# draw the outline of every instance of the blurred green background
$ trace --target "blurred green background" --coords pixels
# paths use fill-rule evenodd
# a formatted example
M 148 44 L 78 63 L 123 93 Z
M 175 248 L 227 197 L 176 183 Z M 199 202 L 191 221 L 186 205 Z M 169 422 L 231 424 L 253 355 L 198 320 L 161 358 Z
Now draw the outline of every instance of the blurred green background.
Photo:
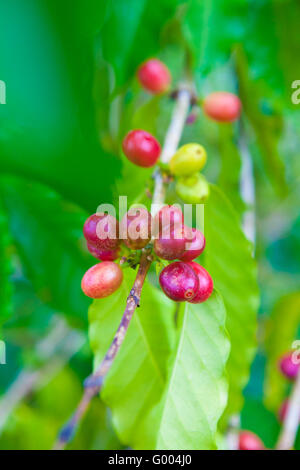
M 245 392 L 245 403 L 242 413 L 242 426 L 259 434 L 267 446 L 274 446 L 279 430 L 278 407 L 290 389 L 275 367 L 277 360 L 300 334 L 300 220 L 299 215 L 300 135 L 299 128 L 300 106 L 291 103 L 292 82 L 300 78 L 299 45 L 300 3 L 295 0 L 159 0 L 64 0 L 11 0 L 0 4 L 0 79 L 6 83 L 6 104 L 0 105 L 0 336 L 6 343 L 6 365 L 0 365 L 0 449 L 40 449 L 51 448 L 57 432 L 72 411 L 80 396 L 82 381 L 92 370 L 92 356 L 87 337 L 87 312 L 90 302 L 80 291 L 80 280 L 85 270 L 95 262 L 86 251 L 82 235 L 83 221 L 102 202 L 113 202 L 119 194 L 127 194 L 132 201 L 142 194 L 151 171 L 142 172 L 124 161 L 120 151 L 120 142 L 128 129 L 141 127 L 154 133 L 162 143 L 173 105 L 168 96 L 153 98 L 140 89 L 135 77 L 136 66 L 149 57 L 157 56 L 167 64 L 172 74 L 174 88 L 186 73 L 192 74 L 200 99 L 215 90 L 228 90 L 239 94 L 243 104 L 243 127 L 254 170 L 256 202 L 256 252 L 261 300 L 258 330 L 258 349 Z M 245 208 L 239 192 L 241 161 L 240 148 L 233 144 L 231 128 L 208 121 L 200 109 L 197 121 L 184 130 L 183 142 L 198 141 L 206 147 L 209 156 L 205 174 L 210 182 L 219 184 L 241 216 Z M 96 399 L 70 448 L 87 449 L 117 449 L 122 447 L 112 429 L 109 411 Z

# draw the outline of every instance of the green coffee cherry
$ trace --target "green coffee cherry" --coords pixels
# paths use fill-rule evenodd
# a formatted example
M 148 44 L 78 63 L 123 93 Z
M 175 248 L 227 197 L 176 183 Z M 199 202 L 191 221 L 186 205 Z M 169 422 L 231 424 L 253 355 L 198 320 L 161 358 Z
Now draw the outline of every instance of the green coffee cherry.
M 207 156 L 204 147 L 198 144 L 191 143 L 183 146 L 179 148 L 172 158 L 170 162 L 170 169 L 171 173 L 177 176 L 185 176 L 193 174 L 201 170 L 204 166 L 206 162 Z
M 209 185 L 204 176 L 198 173 L 190 176 L 178 178 L 176 182 L 175 190 L 178 196 L 186 203 L 195 204 L 202 203 L 206 200 L 209 195 L 210 190 Z

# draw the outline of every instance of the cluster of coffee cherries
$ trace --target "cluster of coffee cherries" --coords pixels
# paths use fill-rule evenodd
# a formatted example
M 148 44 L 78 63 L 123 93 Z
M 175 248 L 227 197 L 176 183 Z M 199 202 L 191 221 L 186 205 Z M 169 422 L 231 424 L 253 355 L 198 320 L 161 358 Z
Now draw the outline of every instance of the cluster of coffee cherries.
M 122 254 L 122 240 L 129 250 L 140 250 L 152 241 L 154 254 L 159 260 L 176 261 L 163 268 L 159 279 L 161 287 L 167 296 L 176 301 L 203 302 L 210 296 L 213 289 L 212 279 L 205 269 L 193 260 L 201 254 L 205 246 L 204 236 L 199 230 L 189 228 L 184 225 L 182 211 L 171 206 L 166 206 L 153 218 L 146 209 L 141 208 L 137 211 L 129 211 L 119 224 L 113 216 L 102 213 L 90 216 L 84 226 L 84 234 L 89 252 L 102 262 L 89 269 L 82 278 L 82 288 L 86 295 L 93 298 L 101 298 L 110 295 L 120 287 L 123 277 L 122 270 L 116 261 Z M 202 203 L 208 195 L 209 187 L 204 177 L 200 173 L 207 159 L 205 150 L 200 144 L 190 143 L 179 148 L 170 161 L 168 171 L 176 181 L 176 193 L 187 203 Z M 147 168 L 155 165 L 160 157 L 161 147 L 156 138 L 144 130 L 136 129 L 130 131 L 125 137 L 122 144 L 123 151 L 128 160 L 138 166 Z M 171 83 L 171 75 L 166 65 L 157 59 L 150 59 L 143 63 L 137 71 L 137 77 L 142 87 L 148 92 L 154 94 L 161 94 L 169 91 Z M 203 109 L 207 116 L 218 121 L 233 121 L 239 117 L 240 109 L 240 101 L 236 96 L 226 92 L 216 92 L 206 97 L 203 102 Z
M 121 266 L 115 262 L 120 256 L 123 242 L 129 250 L 140 250 L 145 248 L 151 241 L 155 259 L 169 261 L 178 260 L 164 267 L 159 276 L 159 281 L 162 289 L 169 298 L 175 301 L 188 301 L 192 303 L 201 303 L 208 299 L 213 289 L 213 282 L 208 272 L 200 265 L 193 260 L 201 254 L 205 247 L 205 238 L 202 232 L 195 228 L 191 228 L 184 225 L 184 218 L 181 209 L 176 206 L 164 205 L 154 217 L 143 207 L 133 207 L 127 212 L 119 223 L 116 218 L 108 214 L 102 213 L 93 214 L 85 222 L 83 232 L 87 243 L 87 247 L 91 254 L 102 262 L 90 268 L 82 278 L 82 291 L 91 298 L 100 298 L 107 297 L 118 289 L 122 282 L 123 276 Z
M 294 382 L 300 370 L 300 353 L 296 359 L 297 354 L 294 352 L 288 352 L 281 357 L 279 361 L 279 368 L 281 372 L 288 380 Z M 279 410 L 278 416 L 280 421 L 283 422 L 285 419 L 289 405 L 289 400 L 285 399 L 282 403 Z M 299 417 L 299 425 L 300 423 L 300 415 Z
M 204 147 L 196 143 L 188 143 L 177 150 L 170 162 L 168 168 L 163 169 L 169 172 L 175 180 L 175 190 L 178 196 L 186 203 L 196 204 L 205 202 L 209 194 L 209 186 L 204 176 L 200 173 L 206 162 L 207 156 Z M 151 167 L 155 165 L 159 158 L 161 149 L 159 143 L 152 134 L 140 129 L 130 130 L 124 139 L 122 147 L 125 155 L 130 161 L 136 165 L 143 167 Z M 203 100 L 202 104 L 204 112 L 209 118 L 219 122 L 231 122 L 239 118 L 241 107 L 241 103 L 238 97 L 232 93 L 221 91 L 223 92 L 215 92 L 209 95 Z M 164 93 L 170 89 L 171 81 L 171 75 L 166 65 L 157 59 L 149 59 L 139 67 L 137 74 L 138 79 L 143 88 L 152 94 L 160 94 Z M 187 117 L 187 122 L 190 123 L 194 121 L 193 112 Z

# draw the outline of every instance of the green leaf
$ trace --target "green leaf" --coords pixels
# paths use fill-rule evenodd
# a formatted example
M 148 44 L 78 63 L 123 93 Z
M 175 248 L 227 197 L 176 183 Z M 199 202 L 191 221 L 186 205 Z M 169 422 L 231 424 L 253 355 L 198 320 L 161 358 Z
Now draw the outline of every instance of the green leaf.
M 217 448 L 216 439 L 217 425 L 226 405 L 228 387 L 225 368 L 229 353 L 230 345 L 225 326 L 225 309 L 221 296 L 215 291 L 205 303 L 196 305 L 187 303 L 181 304 L 179 316 L 180 322 L 176 347 L 170 360 L 168 380 L 165 392 L 160 403 L 150 414 L 148 418 L 149 436 L 155 427 L 155 433 L 147 448 L 153 449 L 183 449 L 187 450 L 208 449 L 213 449 Z
M 134 73 L 139 64 L 150 56 L 157 53 L 159 48 L 160 34 L 164 25 L 174 14 L 177 6 L 182 0 L 161 0 L 158 8 L 154 1 L 148 0 L 115 0 L 111 3 L 110 14 L 101 32 L 102 53 L 104 58 L 112 64 L 115 72 L 116 84 L 123 85 Z
M 218 184 L 225 194 L 230 194 L 232 202 L 238 214 L 242 213 L 245 206 L 241 198 L 240 191 L 240 177 L 241 161 L 240 154 L 235 137 L 233 126 L 230 124 L 225 124 L 223 123 L 219 125 L 219 143 L 221 158 L 222 158 Z
M 8 230 L 8 226 L 6 214 L 1 205 L 0 206 L 0 326 L 11 316 L 12 312 L 12 284 L 9 278 L 12 270 L 11 262 L 10 249 L 9 250 L 10 236 Z
M 227 313 L 226 325 L 231 339 L 231 351 L 228 363 L 229 387 L 229 400 L 226 414 L 240 412 L 243 402 L 242 391 L 248 380 L 251 363 L 254 357 L 256 346 L 256 317 L 259 300 L 259 295 L 256 278 L 256 266 L 251 254 L 252 247 L 243 234 L 237 215 L 229 202 L 218 188 L 212 186 L 210 196 L 205 206 L 205 236 L 207 242 L 205 252 L 205 265 L 213 279 L 215 287 L 219 290 L 223 297 Z
M 87 322 L 86 313 L 89 303 L 88 298 L 83 295 L 80 286 L 81 279 L 85 271 L 93 263 L 93 258 L 84 253 L 82 239 L 82 227 L 87 214 L 61 199 L 56 193 L 41 185 L 28 183 L 18 179 L 2 177 L 0 181 L 0 193 L 8 217 L 10 230 L 29 279 L 33 282 L 36 291 L 45 303 L 48 303 L 60 312 L 74 317 L 74 321 L 81 325 Z
M 103 151 L 99 143 L 96 125 L 94 104 L 92 100 L 93 80 L 93 37 L 86 33 L 86 15 L 79 15 L 79 9 L 72 7 L 69 2 L 47 1 L 42 5 L 32 0 L 25 3 L 20 0 L 0 4 L 0 59 L 1 79 L 7 84 L 7 104 L 0 107 L 0 141 L 1 155 L 0 170 L 37 180 L 52 187 L 65 197 L 94 212 L 101 202 L 112 202 L 112 186 L 119 173 L 119 162 L 115 157 Z
M 246 398 L 245 403 L 241 415 L 241 425 L 242 429 L 246 429 L 255 433 L 261 438 L 265 445 L 269 448 L 274 448 L 277 440 L 280 426 L 277 416 L 267 410 L 261 402 L 250 398 Z
M 280 371 L 278 367 L 278 362 L 281 356 L 292 349 L 293 342 L 297 339 L 297 334 L 300 323 L 300 292 L 295 292 L 281 298 L 274 308 L 268 321 L 267 328 L 266 346 L 267 364 L 264 389 L 265 393 L 265 400 L 266 406 L 272 410 L 277 411 L 285 395 L 287 380 Z
M 285 175 L 285 170 L 282 158 L 279 152 L 278 146 L 282 131 L 283 124 L 282 117 L 279 113 L 271 109 L 271 113 L 264 110 L 263 93 L 265 91 L 254 85 L 249 73 L 249 69 L 246 58 L 242 50 L 238 47 L 236 54 L 237 71 L 240 89 L 240 95 L 243 105 L 243 109 L 255 133 L 255 138 L 261 154 L 263 165 L 262 165 L 269 178 L 279 195 L 284 195 L 287 190 Z
M 173 345 L 174 335 L 173 313 L 175 309 L 174 304 L 160 291 L 149 284 L 146 279 L 142 293 L 140 307 L 135 312 L 123 344 L 105 381 L 101 396 L 112 412 L 113 422 L 117 433 L 122 442 L 134 448 L 143 447 L 148 442 L 148 438 L 143 429 L 143 419 L 149 411 L 159 400 L 165 387 L 167 371 L 167 361 Z M 124 280 L 120 289 L 110 297 L 99 300 L 95 300 L 89 310 L 89 320 L 90 324 L 89 333 L 91 346 L 95 355 L 95 366 L 102 360 L 111 342 L 119 324 L 126 305 L 126 300 L 134 281 L 135 273 L 127 268 L 124 272 Z

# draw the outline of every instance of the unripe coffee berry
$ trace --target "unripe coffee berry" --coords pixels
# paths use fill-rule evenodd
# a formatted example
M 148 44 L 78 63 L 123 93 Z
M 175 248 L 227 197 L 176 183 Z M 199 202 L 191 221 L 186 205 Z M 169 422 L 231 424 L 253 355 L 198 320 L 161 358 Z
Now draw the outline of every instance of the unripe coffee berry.
M 156 94 L 164 93 L 169 89 L 171 81 L 171 77 L 170 73 L 168 69 L 164 63 L 157 59 L 149 59 L 140 66 L 137 73 L 138 79 L 144 89 L 145 89 L 151 93 Z
M 119 265 L 113 262 L 109 261 L 105 261 L 91 267 L 84 275 L 82 279 L 81 286 L 84 293 L 89 297 L 95 299 L 103 298 L 108 296 L 115 292 L 120 286 L 122 282 L 123 278 L 123 273 Z
M 169 265 L 163 269 L 160 275 L 159 279 L 160 285 L 165 294 L 171 299 L 175 301 L 190 301 L 195 295 L 198 290 L 199 286 L 198 278 L 195 273 L 193 269 L 185 263 L 181 262 L 174 262 Z
M 83 232 L 88 244 L 93 246 L 101 250 L 106 251 L 116 250 L 120 243 L 118 237 L 118 221 L 112 216 L 108 214 L 101 213 L 97 213 L 90 216 L 86 221 L 84 225 Z
M 206 152 L 203 146 L 194 143 L 190 143 L 182 146 L 176 152 L 171 159 L 169 164 L 171 173 L 177 176 L 181 176 L 190 175 L 199 171 L 203 168 L 206 162 L 207 157 Z
M 292 380 L 294 380 L 296 377 L 300 368 L 300 362 L 296 362 L 294 357 L 294 353 L 290 352 L 282 357 L 280 360 L 279 364 L 281 372 L 288 378 Z
M 186 229 L 188 234 L 185 241 L 185 250 L 183 254 L 178 258 L 182 261 L 187 262 L 191 261 L 199 256 L 203 251 L 205 247 L 205 238 L 202 232 L 195 228 L 190 229 Z
M 133 163 L 138 166 L 145 167 L 151 167 L 155 165 L 160 155 L 161 148 L 159 142 L 149 133 L 143 130 L 131 130 L 125 137 L 122 144 L 123 151 L 126 157 Z
M 130 249 L 135 250 L 144 248 L 148 244 L 151 239 L 152 217 L 150 213 L 144 208 L 131 208 L 123 218 L 120 225 L 120 236 L 124 238 L 124 242 Z
M 187 263 L 195 272 L 198 277 L 199 284 L 199 288 L 194 297 L 189 301 L 192 303 L 201 303 L 207 300 L 211 296 L 213 289 L 213 282 L 211 277 L 209 274 L 202 266 L 195 262 L 192 261 Z
M 119 257 L 119 249 L 113 250 L 102 250 L 93 245 L 88 243 L 87 246 L 89 252 L 96 258 L 103 261 L 113 261 Z
M 179 178 L 177 179 L 175 187 L 176 194 L 186 203 L 191 204 L 200 204 L 205 202 L 209 195 L 210 191 L 209 185 L 205 177 L 198 173 L 193 175 Z
M 237 96 L 233 94 L 228 92 L 221 92 L 215 92 L 209 95 L 204 99 L 203 108 L 206 115 L 212 119 L 217 121 L 224 122 L 230 122 L 235 120 L 239 118 L 241 110 L 241 104 L 240 100 Z
M 259 437 L 255 434 L 249 431 L 241 431 L 239 434 L 239 450 L 265 450 L 265 447 L 263 443 Z

